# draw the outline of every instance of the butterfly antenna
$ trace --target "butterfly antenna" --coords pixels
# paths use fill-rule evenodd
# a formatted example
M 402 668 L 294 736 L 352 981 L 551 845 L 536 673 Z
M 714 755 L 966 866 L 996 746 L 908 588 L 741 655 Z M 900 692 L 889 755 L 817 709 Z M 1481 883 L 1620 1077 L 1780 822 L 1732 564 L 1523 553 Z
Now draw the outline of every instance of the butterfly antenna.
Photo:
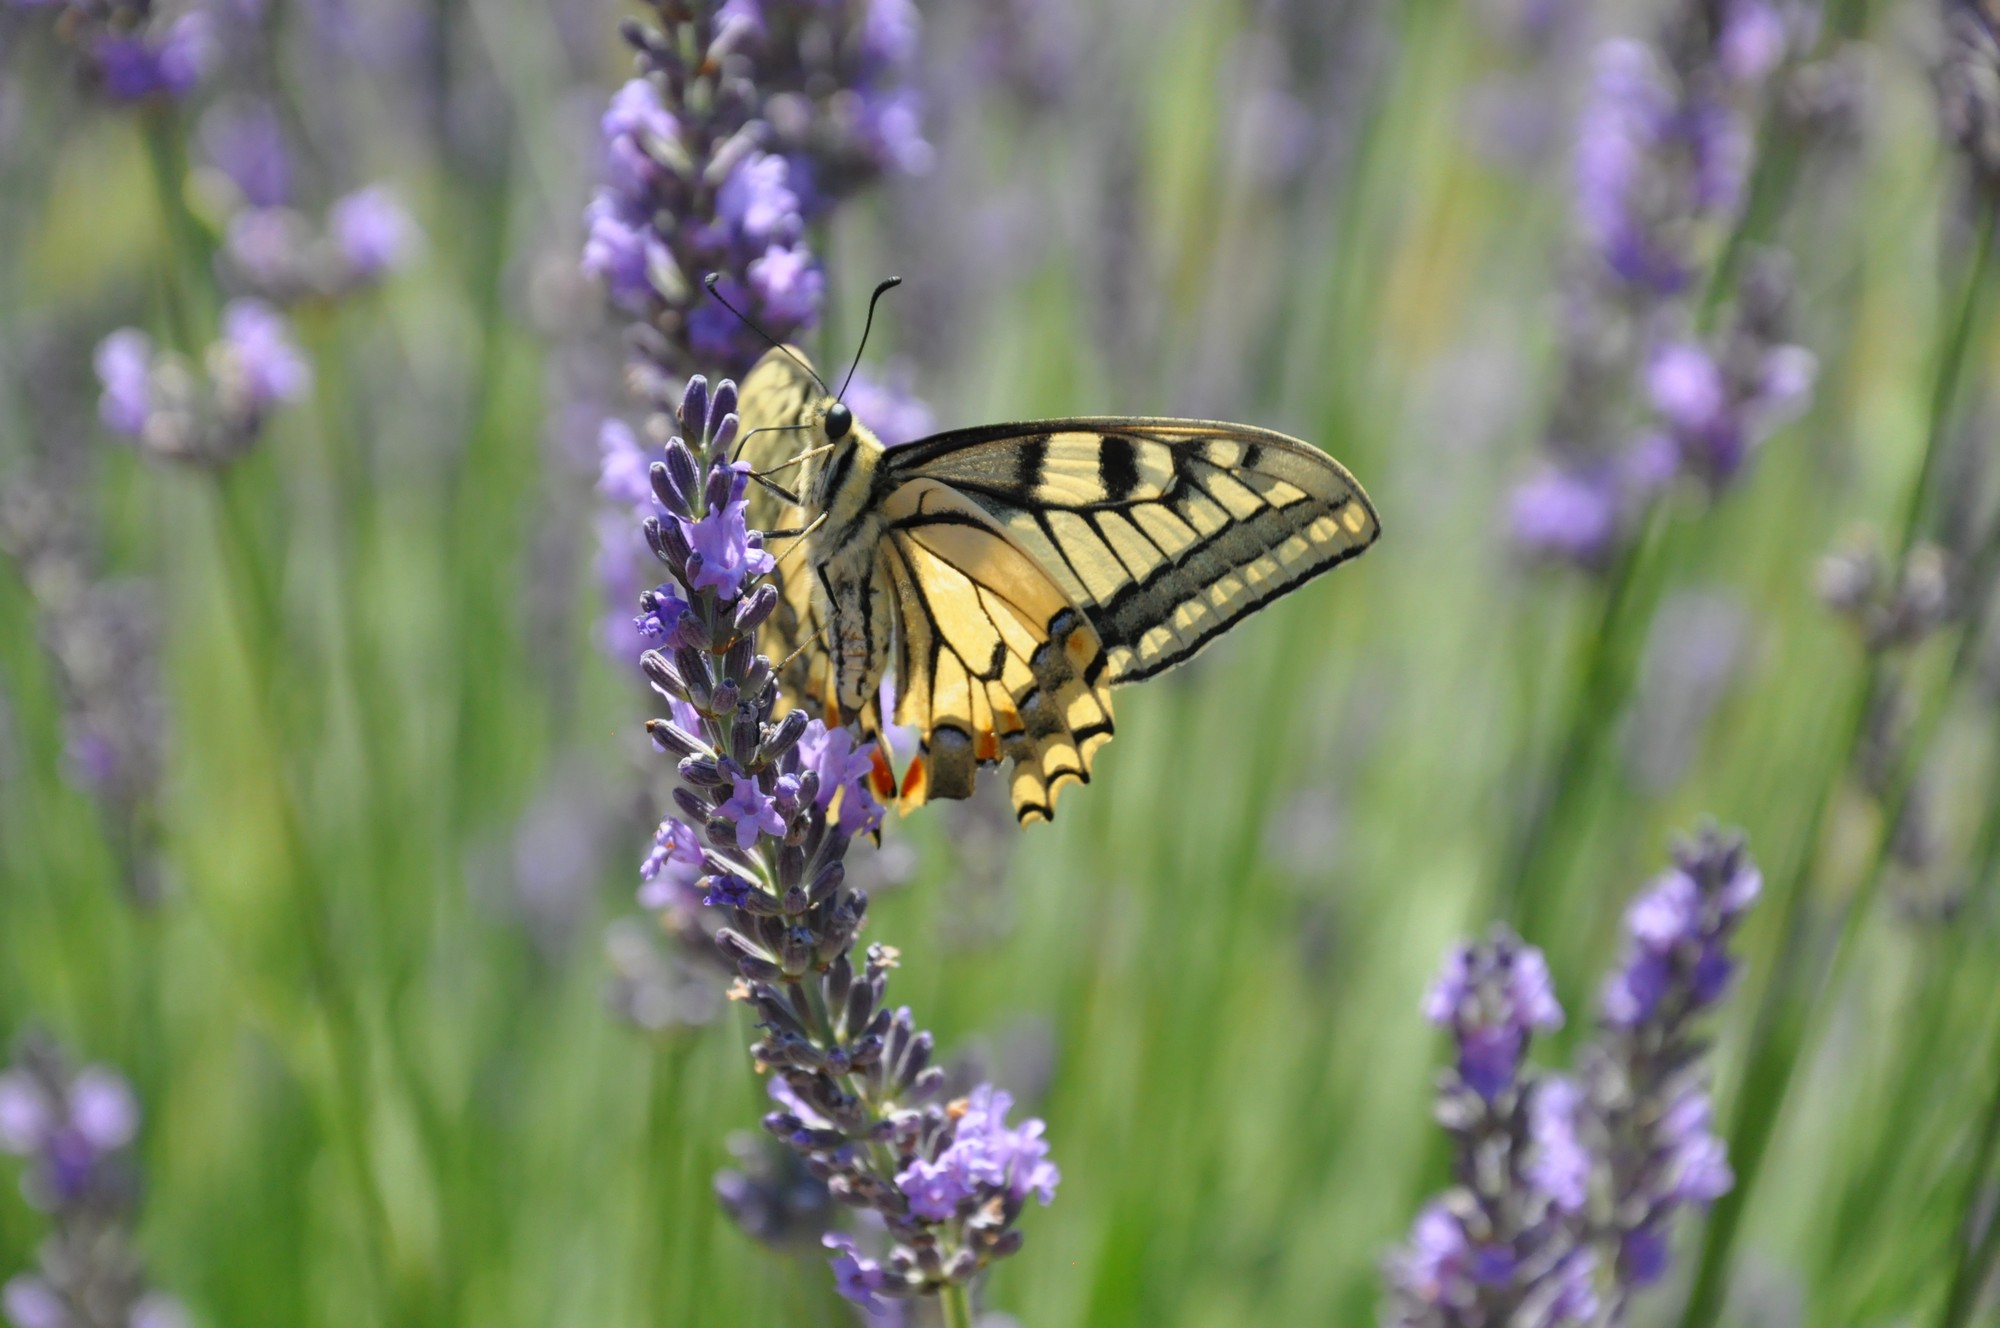
M 877 304 L 885 293 L 901 284 L 902 280 L 899 276 L 891 276 L 880 283 L 875 289 L 870 300 L 862 337 L 837 399 L 844 399 L 845 392 L 851 382 L 869 337 Z
M 773 347 L 790 357 L 814 379 L 824 391 L 830 394 L 830 390 L 813 368 L 787 345 L 781 342 L 730 302 L 718 289 L 720 273 L 710 272 L 704 279 L 704 286 L 713 298 L 748 327 L 762 337 Z

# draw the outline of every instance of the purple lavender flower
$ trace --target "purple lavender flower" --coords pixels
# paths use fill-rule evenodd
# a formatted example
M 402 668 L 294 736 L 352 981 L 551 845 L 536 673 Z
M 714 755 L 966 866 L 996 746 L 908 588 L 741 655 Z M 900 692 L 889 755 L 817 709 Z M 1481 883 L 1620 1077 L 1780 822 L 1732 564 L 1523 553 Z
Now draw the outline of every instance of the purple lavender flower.
M 663 619 L 659 645 L 642 656 L 642 670 L 673 713 L 647 726 L 658 749 L 678 759 L 677 815 L 664 821 L 644 868 L 645 900 L 697 936 L 700 911 L 726 918 L 709 946 L 737 975 L 739 993 L 758 1012 L 761 1037 L 754 1050 L 778 1107 L 763 1122 L 769 1135 L 789 1146 L 834 1201 L 871 1211 L 884 1225 L 889 1253 L 878 1261 L 844 1236 L 829 1242 L 841 1292 L 864 1304 L 928 1293 L 958 1295 L 980 1269 L 1020 1248 L 1016 1222 L 1030 1197 L 1049 1203 L 1059 1178 L 1038 1120 L 1009 1125 L 1009 1097 L 987 1085 L 953 1105 L 937 1103 L 944 1076 L 931 1062 L 932 1037 L 884 999 L 895 951 L 872 945 L 858 967 L 852 958 L 867 899 L 849 884 L 844 857 L 855 832 L 878 825 L 882 812 L 865 777 L 874 763 L 849 730 L 833 730 L 797 711 L 776 718 L 777 692 L 770 659 L 754 654 L 754 630 L 777 600 L 757 534 L 743 529 L 743 471 L 727 459 L 737 428 L 734 385 L 694 378 L 682 397 L 681 429 L 647 476 L 656 511 L 645 520 L 646 542 L 672 579 L 642 598 L 642 609 Z M 760 1211 L 760 1191 L 747 1181 L 719 1191 L 747 1215 Z
M 376 183 L 346 195 L 334 203 L 327 216 L 328 235 L 351 283 L 371 283 L 407 266 L 417 256 L 423 239 L 413 219 L 387 187 Z
M 1529 554 L 1562 560 L 1584 567 L 1601 567 L 1617 546 L 1622 526 L 1625 500 L 1615 469 L 1603 465 L 1586 470 L 1547 465 L 1536 475 L 1517 486 L 1511 496 L 1511 519 L 1513 538 Z
M 153 351 L 151 339 L 137 329 L 125 328 L 109 334 L 99 345 L 95 353 L 94 366 L 103 388 L 99 409 L 101 420 L 114 431 L 136 438 L 144 434 L 152 409 L 151 370 Z
M 230 217 L 224 235 L 223 252 L 235 274 L 243 278 L 260 291 L 290 293 L 310 288 L 313 238 L 308 219 L 286 206 L 244 208 Z
M 1604 1235 L 1613 1243 L 1612 1260 L 1619 1297 L 1658 1281 L 1666 1268 L 1669 1233 L 1676 1213 L 1690 1205 L 1707 1205 L 1733 1184 L 1722 1142 L 1711 1133 L 1711 1108 L 1696 1022 L 1725 996 L 1735 967 L 1728 949 L 1742 918 L 1761 892 L 1761 875 L 1745 853 L 1742 838 L 1709 828 L 1675 850 L 1673 866 L 1634 901 L 1626 916 L 1626 955 L 1606 983 L 1600 1005 L 1600 1033 L 1579 1052 L 1579 1078 L 1611 1202 Z
M 839 1294 L 872 1315 L 886 1308 L 880 1296 L 886 1285 L 884 1270 L 879 1263 L 862 1255 L 855 1240 L 849 1235 L 828 1232 L 823 1238 L 824 1247 L 836 1251 L 831 1263 Z
M 875 764 L 871 749 L 857 740 L 852 730 L 842 727 L 829 728 L 818 719 L 809 721 L 800 739 L 799 749 L 804 769 L 815 774 L 818 784 L 817 804 L 835 818 L 843 834 L 852 835 L 880 828 L 883 810 L 873 797 L 869 781 Z M 837 813 L 832 805 L 839 800 Z
M 210 164 L 233 185 L 238 198 L 251 208 L 269 208 L 287 205 L 291 196 L 291 162 L 279 117 L 269 103 L 252 99 L 221 102 L 202 115 L 198 132 L 199 141 Z
M 732 779 L 732 796 L 715 807 L 715 815 L 733 823 L 736 845 L 740 850 L 747 851 L 756 843 L 760 835 L 782 836 L 786 827 L 785 819 L 777 811 L 772 797 L 761 789 L 756 780 L 738 776 Z
M 1753 446 L 1771 429 L 1797 410 L 1809 393 L 1815 372 L 1815 358 L 1801 347 L 1745 344 L 1749 338 L 1736 337 L 1737 365 L 1726 367 L 1709 348 L 1690 340 L 1669 341 L 1655 348 L 1645 376 L 1653 407 L 1660 413 L 1683 469 L 1717 488 L 1739 471 Z
M 1635 899 L 1626 918 L 1626 955 L 1605 986 L 1598 1034 L 1579 1051 L 1574 1077 L 1544 1075 L 1526 1062 L 1528 1035 L 1561 1019 L 1539 954 L 1502 929 L 1484 944 L 1454 949 L 1426 1004 L 1426 1017 L 1453 1030 L 1460 1068 L 1441 1080 L 1436 1115 L 1455 1143 L 1455 1187 L 1420 1213 L 1408 1243 L 1385 1263 L 1394 1324 L 1457 1328 L 1504 1323 L 1570 1324 L 1598 1321 L 1601 1290 L 1610 1295 L 1603 1322 L 1623 1323 L 1628 1297 L 1664 1276 L 1674 1218 L 1687 1205 L 1708 1205 L 1734 1184 L 1724 1148 L 1712 1131 L 1712 1110 L 1694 1021 L 1724 997 L 1733 968 L 1727 945 L 1762 885 L 1740 839 L 1709 830 L 1675 851 L 1675 866 Z
M 685 903 L 694 893 L 694 886 L 704 868 L 704 854 L 697 831 L 677 818 L 669 817 L 662 821 L 655 835 L 653 847 L 639 869 L 642 883 L 637 900 L 645 908 L 659 910 Z
M 1452 1029 L 1459 1048 L 1458 1071 L 1442 1076 L 1435 1114 L 1454 1141 L 1454 1187 L 1419 1213 L 1408 1245 L 1390 1256 L 1384 1270 L 1391 1294 L 1390 1324 L 1452 1327 L 1521 1322 L 1556 1325 L 1589 1323 L 1596 1313 L 1595 1256 L 1584 1238 L 1590 1162 L 1577 1137 L 1574 1088 L 1564 1080 L 1537 1077 L 1526 1063 L 1530 1031 L 1560 1026 L 1561 1016 L 1541 953 L 1500 928 L 1485 942 L 1453 948 L 1425 1003 L 1426 1018 Z
M 1588 1198 L 1592 1161 L 1579 1135 L 1579 1114 L 1583 1106 L 1583 1094 L 1576 1083 L 1564 1077 L 1551 1077 L 1540 1081 L 1531 1101 L 1529 1115 L 1533 1154 L 1526 1174 L 1559 1208 L 1572 1213 L 1582 1212 Z
M 311 387 L 311 368 L 291 339 L 290 326 L 281 314 L 262 301 L 246 298 L 233 301 L 222 312 L 222 338 L 208 354 L 225 408 L 249 418 L 259 417 L 276 405 L 301 399 Z
M 645 319 L 655 331 L 643 349 L 670 384 L 702 362 L 745 373 L 765 347 L 762 339 L 700 288 L 706 274 L 718 274 L 717 294 L 783 340 L 792 340 L 818 322 L 825 279 L 803 237 L 806 223 L 885 172 L 927 170 L 930 150 L 921 133 L 919 102 L 907 79 L 917 40 L 917 19 L 909 0 L 874 0 L 859 6 L 828 6 L 804 0 L 738 0 L 718 7 L 706 25 L 663 7 L 664 34 L 636 34 L 641 74 L 618 92 L 602 120 L 604 183 L 589 205 L 583 266 L 622 308 Z
M 50 1216 L 54 1230 L 41 1249 L 38 1269 L 12 1277 L 0 1293 L 0 1307 L 17 1328 L 109 1323 L 167 1328 L 187 1322 L 177 1302 L 147 1287 L 144 1270 L 131 1244 L 130 1227 L 138 1188 L 128 1151 L 139 1126 L 139 1105 L 123 1077 L 102 1065 L 73 1070 L 61 1052 L 44 1037 L 30 1036 L 0 1080 L 0 1150 L 28 1160 L 22 1188 L 30 1203 Z
M 1739 919 L 1761 891 L 1761 873 L 1742 855 L 1740 843 L 1731 852 L 1718 847 L 1705 857 L 1691 857 L 1663 875 L 1629 907 L 1626 920 L 1628 947 L 1625 961 L 1607 982 L 1602 999 L 1603 1016 L 1612 1027 L 1630 1030 L 1654 1020 L 1669 996 L 1686 1004 L 1674 1017 L 1683 1018 L 1714 1004 L 1723 995 L 1734 967 L 1727 948 Z
M 1532 1032 L 1560 1028 L 1563 1018 L 1543 955 L 1505 931 L 1497 931 L 1487 944 L 1459 946 L 1447 956 L 1445 967 L 1427 995 L 1423 1014 L 1433 1024 L 1451 1031 L 1459 1047 L 1458 1072 L 1464 1083 L 1489 1101 L 1513 1086 Z

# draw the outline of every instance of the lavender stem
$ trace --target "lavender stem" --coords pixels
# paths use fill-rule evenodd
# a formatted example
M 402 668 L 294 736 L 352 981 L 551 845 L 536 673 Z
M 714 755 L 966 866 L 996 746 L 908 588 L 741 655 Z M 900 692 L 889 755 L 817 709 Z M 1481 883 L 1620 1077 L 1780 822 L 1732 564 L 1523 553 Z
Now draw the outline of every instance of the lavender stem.
M 1737 1171 L 1738 1185 L 1715 1204 L 1706 1234 L 1699 1268 L 1681 1320 L 1682 1328 L 1700 1328 L 1718 1317 L 1733 1257 L 1735 1235 L 1784 1104 L 1794 1072 L 1826 1011 L 1812 997 L 1843 973 L 1882 873 L 1871 870 L 1858 894 L 1845 904 L 1835 951 L 1817 976 L 1795 985 L 1802 965 L 1808 965 L 1805 908 L 1808 884 L 1818 875 L 1825 823 L 1848 778 L 1867 733 L 1869 713 L 1884 672 L 1883 655 L 1872 651 L 1851 699 L 1840 755 L 1812 808 L 1795 863 L 1776 896 L 1778 947 L 1743 1059 L 1746 1077 L 1729 1134 L 1729 1149 Z M 1992 259 L 1996 209 L 1990 198 L 1978 209 L 1978 241 L 1943 341 L 1930 400 L 1924 452 L 1904 507 L 1893 574 L 1899 583 L 1921 526 L 1931 480 L 1948 434 L 1948 426 Z M 1877 857 L 1884 857 L 1895 824 L 1885 818 Z

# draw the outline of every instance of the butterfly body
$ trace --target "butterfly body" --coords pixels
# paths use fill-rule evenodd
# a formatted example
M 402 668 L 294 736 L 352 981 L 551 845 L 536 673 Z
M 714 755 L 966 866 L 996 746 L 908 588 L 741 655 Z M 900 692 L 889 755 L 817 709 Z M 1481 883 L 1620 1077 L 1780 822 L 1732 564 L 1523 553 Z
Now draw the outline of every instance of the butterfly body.
M 745 430 L 756 430 L 745 456 L 765 470 L 804 452 L 795 508 L 766 493 L 752 499 L 754 524 L 808 530 L 801 547 L 779 555 L 783 607 L 766 626 L 768 654 L 798 657 L 785 682 L 798 698 L 879 733 L 881 680 L 895 676 L 894 721 L 916 728 L 920 747 L 898 789 L 903 804 L 970 795 L 979 766 L 1008 759 L 1016 814 L 1024 821 L 1049 818 L 1062 785 L 1088 781 L 1092 757 L 1112 736 L 1111 686 L 1139 680 L 1187 659 L 1247 614 L 1369 546 L 1380 529 L 1365 494 L 1345 470 L 1317 450 L 1273 432 L 1232 424 L 1138 418 L 1084 418 L 966 428 L 889 449 L 821 389 L 793 353 L 773 350 L 743 381 L 739 404 Z

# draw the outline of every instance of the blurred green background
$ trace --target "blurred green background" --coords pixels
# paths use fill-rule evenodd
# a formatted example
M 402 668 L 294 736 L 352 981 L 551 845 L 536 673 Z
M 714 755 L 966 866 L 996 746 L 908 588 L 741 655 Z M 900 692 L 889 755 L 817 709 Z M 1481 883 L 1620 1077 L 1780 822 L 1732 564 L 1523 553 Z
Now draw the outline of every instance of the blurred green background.
M 982 1294 L 1025 1325 L 1370 1323 L 1381 1258 L 1446 1171 L 1428 1100 L 1445 1048 L 1417 1012 L 1445 945 L 1512 911 L 1549 955 L 1571 1023 L 1542 1050 L 1553 1062 L 1582 1033 L 1627 900 L 1704 814 L 1742 828 L 1773 883 L 1814 853 L 1795 923 L 1768 906 L 1750 922 L 1748 976 L 1717 1036 L 1723 1121 L 1741 1106 L 1751 1025 L 1781 950 L 1793 955 L 1801 1064 L 1741 1216 L 1725 1323 L 1821 1325 L 1936 1322 L 1968 1197 L 1994 1193 L 1974 1167 L 2000 1064 L 1990 849 L 1996 721 L 1983 643 L 1948 634 L 1878 665 L 1813 595 L 1814 564 L 1857 521 L 1895 531 L 1930 432 L 1941 344 L 1963 277 L 1967 211 L 1929 87 L 1938 7 L 1911 2 L 1842 9 L 1825 37 L 1864 41 L 1865 130 L 1745 222 L 1796 259 L 1800 340 L 1821 358 L 1820 390 L 1719 505 L 1673 501 L 1615 613 L 1600 580 L 1525 563 L 1507 543 L 1506 494 L 1532 468 L 1557 386 L 1558 293 L 1571 235 L 1567 151 L 1586 62 L 1522 54 L 1497 7 L 1439 0 L 1033 5 L 941 0 L 922 6 L 934 171 L 878 189 L 823 236 L 836 298 L 818 357 L 845 359 L 865 292 L 889 270 L 905 276 L 870 358 L 900 368 L 945 426 L 1046 413 L 1184 413 L 1250 420 L 1320 442 L 1368 485 L 1386 532 L 1370 556 L 1272 608 L 1185 669 L 1119 698 L 1119 736 L 1053 826 L 1017 835 L 998 800 L 927 808 L 887 832 L 869 936 L 903 950 L 893 989 L 952 1055 L 975 1054 L 1048 1124 L 1064 1186 Z M 62 685 L 28 578 L 0 563 L 0 1034 L 35 1026 L 132 1076 L 144 1108 L 142 1250 L 200 1324 L 759 1325 L 851 1322 L 818 1257 L 775 1257 L 721 1215 L 709 1180 L 764 1109 L 743 1012 L 646 1033 L 616 1013 L 645 931 L 631 895 L 667 767 L 645 747 L 643 687 L 596 647 L 594 426 L 621 405 L 616 321 L 575 271 L 599 114 L 626 69 L 612 6 L 504 0 L 275 4 L 262 20 L 263 76 L 307 175 L 333 189 L 390 178 L 429 236 L 425 260 L 372 296 L 299 315 L 318 385 L 223 482 L 142 461 L 96 423 L 91 348 L 116 325 L 155 325 L 169 249 L 142 116 L 96 105 L 47 34 L 10 13 L 0 95 L 0 481 L 36 494 L 151 624 L 113 674 L 162 698 L 157 899 L 136 901 L 129 838 L 65 773 Z M 1883 806 L 1842 775 L 1857 687 L 1903 683 L 1929 851 L 1889 855 Z M 1982 510 L 1992 346 L 1981 314 L 1947 423 L 1949 495 Z M 1581 708 L 1592 754 L 1514 907 L 1505 890 L 1527 816 Z M 29 1266 L 45 1220 L 9 1192 L 0 1199 L 0 1274 Z M 1025 32 L 1019 71 L 967 74 L 986 24 Z M 1547 139 L 1502 142 L 1495 97 L 1539 97 Z M 1580 681 L 1608 619 L 1618 623 L 1610 695 L 1579 707 Z M 1637 1315 L 1670 1320 L 1702 1237 L 1685 1224 L 1673 1282 Z M 1592 31 L 1646 31 L 1650 8 L 1592 12 Z

